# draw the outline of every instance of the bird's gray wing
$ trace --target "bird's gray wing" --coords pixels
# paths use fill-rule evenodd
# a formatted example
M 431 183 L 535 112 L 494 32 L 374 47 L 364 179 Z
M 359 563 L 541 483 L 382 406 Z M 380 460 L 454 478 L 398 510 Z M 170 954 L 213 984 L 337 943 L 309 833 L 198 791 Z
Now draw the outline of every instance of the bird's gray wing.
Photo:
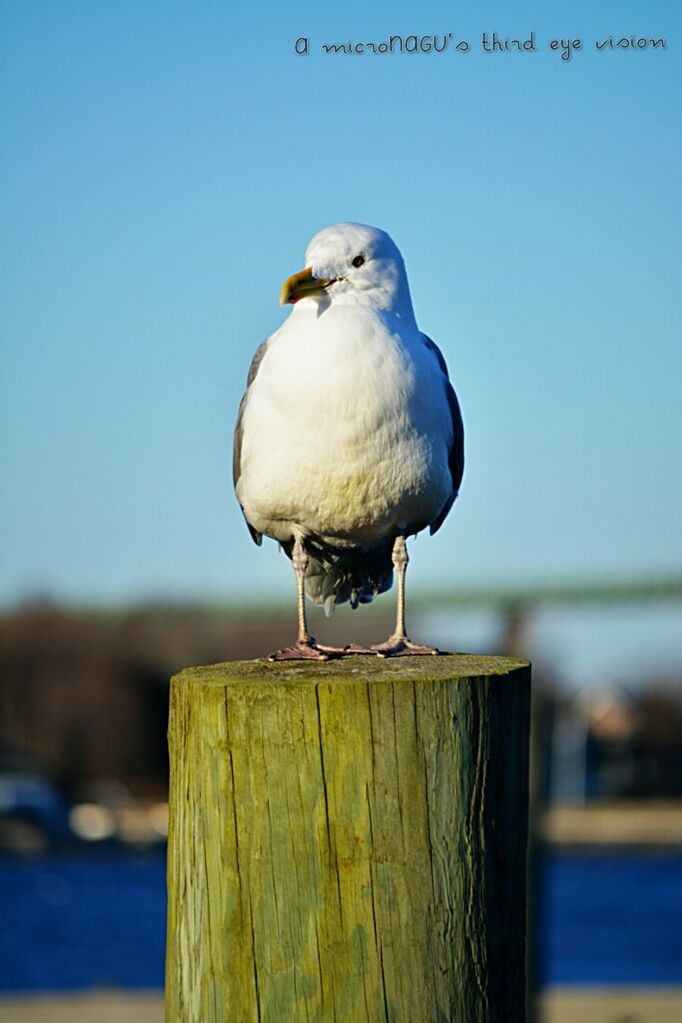
M 434 534 L 440 527 L 448 514 L 458 494 L 464 470 L 464 434 L 462 417 L 457 397 L 450 381 L 446 361 L 438 346 L 427 336 L 422 334 L 424 344 L 434 355 L 439 365 L 443 375 L 443 382 L 451 416 L 453 437 L 449 451 L 449 465 L 452 482 L 452 490 L 444 505 L 430 526 L 430 533 Z
M 246 390 L 240 402 L 233 440 L 233 483 L 236 490 L 241 474 L 241 453 L 243 437 L 243 417 L 248 401 L 250 387 L 255 379 L 271 339 L 267 338 L 256 350 L 248 371 Z M 260 546 L 262 542 L 262 534 L 254 528 L 247 518 L 243 508 L 240 504 L 250 535 L 256 544 Z

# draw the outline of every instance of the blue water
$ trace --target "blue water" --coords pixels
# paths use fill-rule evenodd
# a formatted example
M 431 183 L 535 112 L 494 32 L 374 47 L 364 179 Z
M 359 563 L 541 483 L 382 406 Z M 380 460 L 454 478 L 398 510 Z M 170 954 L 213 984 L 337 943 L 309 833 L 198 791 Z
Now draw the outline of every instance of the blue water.
M 159 990 L 163 983 L 165 931 L 165 861 L 162 852 L 139 857 L 112 852 L 92 858 L 62 857 L 30 861 L 0 860 L 0 990 L 17 992 L 112 987 Z M 541 934 L 538 954 L 541 984 L 682 984 L 682 854 L 609 853 L 551 855 L 542 870 Z
M 140 858 L 113 854 L 94 858 L 58 857 L 33 861 L 0 861 L 0 904 L 4 909 L 0 930 L 0 990 L 8 992 L 72 990 L 92 987 L 159 988 L 163 986 L 166 902 L 165 883 L 165 854 Z
M 637 984 L 682 984 L 682 852 L 673 853 L 555 854 L 547 858 L 543 871 L 540 959 L 540 976 L 543 984 L 603 984 L 614 985 Z

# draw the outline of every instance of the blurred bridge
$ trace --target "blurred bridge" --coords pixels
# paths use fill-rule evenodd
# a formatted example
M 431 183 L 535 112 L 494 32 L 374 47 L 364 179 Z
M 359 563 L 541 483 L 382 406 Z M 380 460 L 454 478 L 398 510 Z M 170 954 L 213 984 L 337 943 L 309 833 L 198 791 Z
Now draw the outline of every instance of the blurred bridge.
M 436 590 L 430 593 L 411 594 L 411 605 L 416 606 L 425 606 L 507 609 L 535 608 L 541 606 L 631 603 L 645 603 L 682 600 L 682 574 L 671 576 L 613 580 L 609 579 L 509 586 Z

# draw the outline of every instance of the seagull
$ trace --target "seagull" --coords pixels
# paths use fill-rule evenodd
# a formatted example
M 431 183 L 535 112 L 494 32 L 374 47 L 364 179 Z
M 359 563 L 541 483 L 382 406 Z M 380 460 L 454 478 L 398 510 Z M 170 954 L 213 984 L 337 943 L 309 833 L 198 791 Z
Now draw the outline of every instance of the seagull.
M 339 223 L 319 231 L 307 246 L 304 269 L 286 279 L 280 293 L 281 304 L 293 306 L 285 322 L 255 351 L 234 432 L 233 475 L 236 494 L 253 541 L 260 546 L 264 535 L 276 540 L 291 560 L 296 580 L 298 631 L 296 642 L 270 655 L 271 660 L 307 659 L 322 660 L 353 653 L 372 653 L 383 657 L 439 653 L 437 649 L 411 642 L 405 628 L 405 575 L 408 562 L 406 539 L 428 527 L 432 535 L 439 529 L 458 495 L 464 467 L 463 426 L 458 402 L 441 350 L 417 326 L 402 255 L 389 235 L 378 228 L 356 223 Z M 397 578 L 396 625 L 387 641 L 367 648 L 351 645 L 341 648 L 318 645 L 308 630 L 306 596 L 329 614 L 337 604 L 349 601 L 354 608 L 391 588 L 395 571 Z

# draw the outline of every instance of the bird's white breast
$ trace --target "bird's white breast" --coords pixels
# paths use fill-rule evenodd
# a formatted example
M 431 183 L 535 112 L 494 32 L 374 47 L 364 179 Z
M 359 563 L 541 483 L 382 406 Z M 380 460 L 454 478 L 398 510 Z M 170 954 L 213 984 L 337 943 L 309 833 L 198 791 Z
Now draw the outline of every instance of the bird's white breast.
M 318 317 L 315 305 L 307 301 L 296 309 L 271 341 L 249 394 L 244 414 L 240 480 L 237 494 L 249 520 L 259 531 L 283 541 L 295 534 L 314 534 L 334 544 L 370 544 L 396 531 L 431 522 L 451 492 L 447 454 L 452 432 L 441 370 L 415 328 L 409 328 L 367 310 L 329 309 Z

